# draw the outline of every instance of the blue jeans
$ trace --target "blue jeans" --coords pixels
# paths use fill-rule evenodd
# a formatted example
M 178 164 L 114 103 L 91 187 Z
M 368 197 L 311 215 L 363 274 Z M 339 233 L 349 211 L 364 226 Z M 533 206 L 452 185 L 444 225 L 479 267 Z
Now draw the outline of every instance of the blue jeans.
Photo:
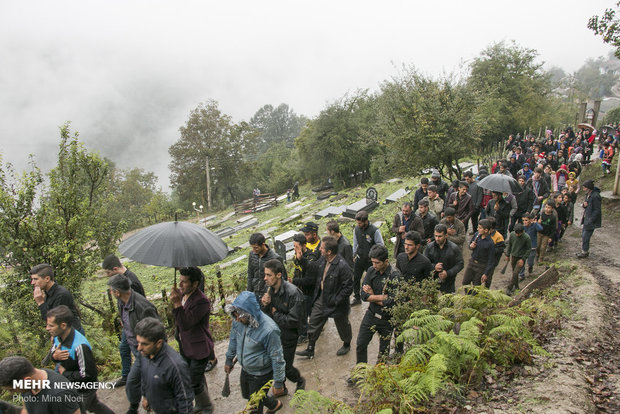
M 528 257 L 527 262 L 528 267 L 533 267 L 536 255 L 536 247 L 532 248 Z M 523 266 L 519 274 L 519 276 L 523 276 L 525 273 L 526 266 Z
M 131 368 L 132 362 L 132 353 L 136 359 L 139 355 L 138 350 L 131 347 L 127 341 L 126 335 L 124 329 L 121 335 L 121 339 L 119 343 L 119 351 L 121 359 L 122 369 L 121 375 L 126 378 L 129 374 Z
M 594 230 L 595 229 L 585 229 L 585 227 L 582 231 L 582 251 L 585 252 L 589 252 L 590 242 L 590 240 L 593 234 Z

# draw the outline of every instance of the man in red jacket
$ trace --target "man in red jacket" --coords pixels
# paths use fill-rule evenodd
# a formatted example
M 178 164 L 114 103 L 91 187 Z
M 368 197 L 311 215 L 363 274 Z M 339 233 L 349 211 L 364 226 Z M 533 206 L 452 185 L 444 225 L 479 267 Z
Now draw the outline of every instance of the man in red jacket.
M 173 287 L 170 294 L 170 299 L 173 305 L 173 311 L 176 327 L 175 336 L 179 344 L 180 354 L 187 363 L 189 368 L 191 385 L 194 392 L 196 404 L 194 412 L 211 413 L 213 408 L 208 392 L 208 388 L 204 375 L 204 371 L 213 347 L 213 341 L 209 329 L 210 305 L 209 299 L 198 288 L 201 277 L 199 269 L 195 267 L 180 269 L 179 288 Z

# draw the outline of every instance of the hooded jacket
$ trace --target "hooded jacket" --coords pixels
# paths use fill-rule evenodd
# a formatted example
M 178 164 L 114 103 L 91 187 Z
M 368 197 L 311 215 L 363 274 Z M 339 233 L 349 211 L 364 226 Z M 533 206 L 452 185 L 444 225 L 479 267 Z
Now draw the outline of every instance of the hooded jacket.
M 280 337 L 280 330 L 274 320 L 263 314 L 253 292 L 243 291 L 234 301 L 232 305 L 249 314 L 253 320 L 247 325 L 233 319 L 231 329 L 228 349 L 226 353 L 226 365 L 232 366 L 232 361 L 236 355 L 244 371 L 252 375 L 263 376 L 273 371 L 274 387 L 281 388 L 285 379 L 285 364 Z

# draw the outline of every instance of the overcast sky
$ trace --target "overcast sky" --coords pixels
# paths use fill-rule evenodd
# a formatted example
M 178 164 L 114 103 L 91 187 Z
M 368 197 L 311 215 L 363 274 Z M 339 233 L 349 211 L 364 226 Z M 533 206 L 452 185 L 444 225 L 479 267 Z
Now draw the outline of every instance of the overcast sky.
M 589 17 L 615 5 L 615 0 L 569 1 L 451 1 L 431 2 L 386 0 L 382 1 L 294 0 L 172 1 L 134 0 L 26 1 L 0 0 L 0 151 L 4 162 L 11 162 L 19 169 L 25 168 L 28 154 L 34 154 L 38 164 L 45 170 L 54 165 L 58 141 L 58 126 L 69 120 L 89 148 L 115 160 L 120 168 L 138 167 L 155 172 L 163 189 L 168 187 L 168 149 L 179 137 L 178 130 L 198 103 L 214 98 L 235 121 L 248 120 L 262 105 L 286 103 L 298 114 L 315 117 L 323 107 L 349 91 L 366 87 L 374 91 L 382 81 L 391 77 L 402 64 L 412 64 L 430 76 L 457 70 L 495 41 L 514 40 L 521 46 L 536 49 L 547 66 L 559 66 L 569 72 L 577 70 L 586 58 L 607 55 L 611 49 L 585 27 Z

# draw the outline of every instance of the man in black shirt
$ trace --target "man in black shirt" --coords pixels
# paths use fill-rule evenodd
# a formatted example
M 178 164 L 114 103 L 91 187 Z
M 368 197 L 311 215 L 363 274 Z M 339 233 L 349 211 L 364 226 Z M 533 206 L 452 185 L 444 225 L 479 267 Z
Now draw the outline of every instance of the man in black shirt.
M 356 213 L 356 226 L 354 230 L 354 241 L 353 246 L 354 262 L 353 275 L 354 273 L 353 284 L 353 291 L 354 297 L 351 302 L 351 306 L 361 305 L 360 286 L 363 274 L 370 266 L 370 261 L 368 254 L 372 246 L 377 245 L 385 245 L 381 233 L 377 227 L 369 223 L 368 215 L 367 211 L 362 210 Z
M 472 251 L 472 255 L 465 272 L 463 280 L 463 286 L 472 283 L 476 286 L 486 283 L 487 279 L 492 272 L 495 266 L 495 246 L 493 241 L 489 236 L 492 229 L 492 225 L 488 219 L 484 219 L 479 221 L 477 233 L 473 237 L 470 243 L 469 247 Z
M 429 210 L 429 204 L 427 200 L 421 200 L 418 205 L 418 210 L 417 215 L 422 221 L 424 229 L 424 234 L 421 234 L 421 239 L 422 251 L 426 245 L 434 240 L 434 230 L 435 226 L 439 223 L 438 219 L 434 213 Z
M 311 313 L 313 296 L 316 282 L 316 273 L 315 268 L 310 266 L 309 263 L 315 260 L 315 256 L 306 246 L 307 240 L 304 234 L 298 233 L 293 236 L 293 246 L 295 254 L 293 258 L 294 268 L 294 277 L 288 280 L 299 288 L 303 294 L 305 312 L 300 329 L 298 342 L 299 344 L 307 342 L 308 338 L 307 334 L 308 324 L 308 319 Z
M 81 333 L 85 333 L 81 325 L 78 312 L 72 294 L 64 287 L 55 283 L 54 278 L 54 271 L 51 265 L 47 264 L 40 264 L 35 266 L 30 270 L 31 280 L 31 284 L 34 288 L 33 297 L 40 311 L 43 320 L 47 321 L 47 312 L 57 306 L 61 305 L 65 305 L 70 309 L 74 316 L 74 318 L 72 326 Z
M 352 269 L 354 268 L 353 255 L 352 246 L 348 239 L 340 232 L 339 226 L 338 222 L 333 220 L 327 223 L 326 228 L 329 235 L 336 238 L 338 242 L 338 254 L 342 256 Z
M 297 389 L 305 389 L 305 380 L 301 375 L 298 369 L 293 366 L 296 348 L 301 327 L 306 317 L 302 292 L 294 285 L 282 279 L 284 265 L 275 258 L 266 262 L 264 270 L 265 280 L 268 290 L 261 299 L 261 310 L 272 318 L 280 329 L 280 333 L 284 359 L 286 364 L 285 369 L 286 377 L 297 384 Z M 278 395 L 274 394 L 274 398 L 287 394 L 287 390 L 284 386 L 282 393 Z
M 254 233 L 250 236 L 249 243 L 252 250 L 249 254 L 248 261 L 247 284 L 247 290 L 255 293 L 258 302 L 260 299 L 267 290 L 264 280 L 264 263 L 269 260 L 274 259 L 279 259 L 283 264 L 283 259 L 265 243 L 265 236 L 261 233 Z M 287 278 L 286 269 L 283 274 L 283 278 Z
M 75 391 L 69 388 L 67 379 L 61 375 L 49 369 L 36 369 L 26 358 L 19 356 L 9 356 L 0 361 L 0 387 L 9 390 L 14 390 L 20 392 L 24 410 L 30 414 L 80 414 L 79 403 L 80 399 Z M 32 388 L 24 383 L 23 387 L 14 387 L 14 380 L 33 380 Z M 37 380 L 41 386 L 35 385 Z
M 419 233 L 415 231 L 406 232 L 404 244 L 405 252 L 398 255 L 396 262 L 396 267 L 401 274 L 404 281 L 410 283 L 420 282 L 425 279 L 430 278 L 433 267 L 429 259 L 419 252 L 421 245 L 421 237 Z
M 108 277 L 110 277 L 119 274 L 126 276 L 129 280 L 131 289 L 145 297 L 146 297 L 145 292 L 143 286 L 136 275 L 122 264 L 120 260 L 116 255 L 110 255 L 103 259 L 102 267 Z
M 106 274 L 109 278 L 116 275 L 123 275 L 129 280 L 130 288 L 135 292 L 145 297 L 146 297 L 143 286 L 136 275 L 122 264 L 119 258 L 114 255 L 110 255 L 105 257 L 102 263 L 102 267 Z M 124 329 L 121 334 L 121 339 L 119 343 L 119 351 L 121 358 L 121 368 L 122 366 L 121 378 L 116 382 L 115 386 L 122 386 L 126 384 L 126 379 L 130 371 L 132 360 L 131 353 L 131 349 L 127 341 Z
M 440 291 L 443 293 L 455 293 L 455 281 L 457 274 L 464 268 L 464 263 L 461 250 L 456 244 L 447 239 L 447 227 L 443 224 L 438 224 L 435 228 L 434 233 L 435 241 L 429 244 L 426 248 L 424 254 L 431 262 L 434 267 L 435 276 L 440 279 Z
M 375 332 L 379 334 L 379 360 L 389 354 L 389 348 L 393 328 L 390 322 L 390 315 L 387 309 L 394 305 L 394 297 L 400 275 L 398 271 L 390 266 L 387 247 L 376 245 L 371 248 L 369 255 L 373 266 L 367 272 L 363 282 L 361 295 L 363 300 L 370 303 L 361 323 L 357 338 L 356 353 L 357 363 L 367 363 L 367 348 Z

